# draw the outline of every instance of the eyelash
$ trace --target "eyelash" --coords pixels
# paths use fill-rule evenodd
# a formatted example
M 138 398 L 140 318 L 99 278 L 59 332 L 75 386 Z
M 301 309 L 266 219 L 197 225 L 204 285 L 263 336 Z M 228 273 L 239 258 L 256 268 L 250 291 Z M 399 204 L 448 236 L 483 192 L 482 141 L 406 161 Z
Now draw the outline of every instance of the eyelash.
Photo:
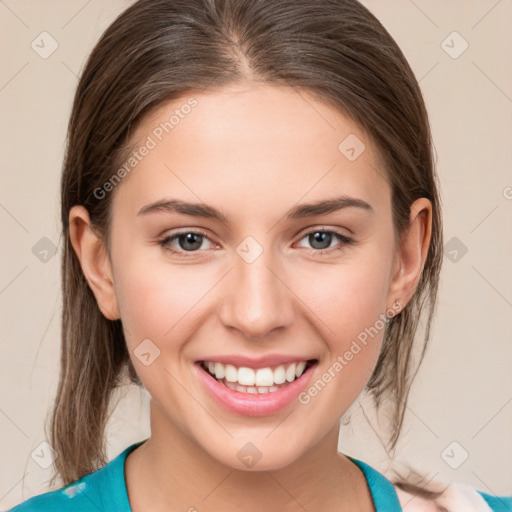
M 183 258 L 194 257 L 194 253 L 200 252 L 200 250 L 191 251 L 177 250 L 171 248 L 169 244 L 172 241 L 179 238 L 181 235 L 192 234 L 201 236 L 211 241 L 207 234 L 199 230 L 197 231 L 187 230 L 183 230 L 161 239 L 156 242 L 165 249 L 176 255 Z M 321 232 L 331 234 L 338 238 L 341 243 L 339 246 L 327 249 L 310 249 L 310 252 L 316 255 L 322 255 L 324 254 L 342 250 L 343 247 L 351 245 L 355 243 L 353 239 L 332 230 L 316 229 L 303 234 L 300 240 L 302 240 L 310 235 Z

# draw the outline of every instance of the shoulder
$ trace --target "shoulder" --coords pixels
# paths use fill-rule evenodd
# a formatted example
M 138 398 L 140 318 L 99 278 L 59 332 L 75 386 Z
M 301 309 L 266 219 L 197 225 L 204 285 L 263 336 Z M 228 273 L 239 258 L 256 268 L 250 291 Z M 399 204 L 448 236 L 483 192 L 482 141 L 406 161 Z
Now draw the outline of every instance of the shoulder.
M 408 512 L 437 512 L 441 510 L 448 512 L 462 511 L 469 512 L 512 512 L 512 495 L 508 496 L 494 496 L 462 483 L 452 482 L 446 488 L 440 496 L 435 499 L 429 499 L 410 492 L 406 492 L 395 485 L 395 489 L 399 499 L 401 507 Z
M 12 508 L 9 512 L 45 512 L 56 511 L 65 512 L 72 511 L 81 512 L 98 511 L 93 503 L 87 499 L 88 490 L 88 485 L 84 477 L 76 482 L 60 489 L 44 493 L 33 497 Z
M 414 482 L 416 478 L 396 478 L 396 471 L 387 471 L 386 474 L 395 473 L 395 476 L 390 479 L 366 463 L 348 455 L 345 456 L 360 467 L 367 481 L 377 511 L 397 511 L 402 510 L 410 512 L 512 512 L 512 494 L 499 496 L 489 494 L 462 483 L 448 481 L 441 479 L 434 481 L 430 480 L 428 486 L 420 485 L 421 481 Z
M 103 511 L 130 512 L 130 508 L 126 488 L 124 473 L 124 463 L 127 455 L 145 441 L 141 441 L 130 446 L 103 467 L 85 476 L 73 483 L 59 489 L 35 496 L 12 508 L 9 512 L 98 512 Z

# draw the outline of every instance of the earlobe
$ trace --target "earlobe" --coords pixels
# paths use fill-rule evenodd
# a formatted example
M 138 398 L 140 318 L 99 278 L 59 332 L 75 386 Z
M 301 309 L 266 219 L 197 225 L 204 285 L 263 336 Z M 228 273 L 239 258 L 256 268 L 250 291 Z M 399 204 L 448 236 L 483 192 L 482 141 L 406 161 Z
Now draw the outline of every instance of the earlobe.
M 116 320 L 120 318 L 119 310 L 115 293 L 111 263 L 106 249 L 103 242 L 93 230 L 87 210 L 82 206 L 75 206 L 70 209 L 69 220 L 69 231 L 71 243 L 80 263 L 84 275 L 90 287 L 94 294 L 100 310 L 105 317 L 110 320 Z
M 408 228 L 404 231 L 400 244 L 398 257 L 399 270 L 395 275 L 391 284 L 388 297 L 388 304 L 400 299 L 403 307 L 408 303 L 414 292 L 420 280 L 423 269 L 428 252 L 431 238 L 432 206 L 430 201 L 425 198 L 419 198 L 411 206 L 409 224 Z

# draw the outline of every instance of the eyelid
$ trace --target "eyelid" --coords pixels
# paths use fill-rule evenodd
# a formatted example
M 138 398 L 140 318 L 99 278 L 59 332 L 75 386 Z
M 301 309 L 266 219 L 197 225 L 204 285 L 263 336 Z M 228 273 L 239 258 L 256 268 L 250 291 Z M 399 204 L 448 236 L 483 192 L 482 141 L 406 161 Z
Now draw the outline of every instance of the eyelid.
M 320 254 L 332 252 L 340 250 L 345 246 L 355 243 L 355 240 L 334 228 L 322 227 L 318 227 L 316 228 L 307 228 L 307 230 L 298 235 L 298 239 L 297 243 L 304 239 L 305 237 L 315 233 L 322 232 L 331 234 L 338 239 L 340 243 L 336 246 L 324 249 L 304 248 L 315 254 Z
M 187 251 L 178 249 L 170 248 L 170 242 L 176 240 L 182 235 L 193 233 L 199 235 L 208 240 L 213 244 L 218 246 L 205 231 L 200 228 L 182 228 L 164 235 L 158 239 L 157 243 L 170 252 L 186 258 L 195 256 L 204 252 L 204 250 Z M 340 232 L 336 228 L 323 227 L 311 227 L 307 228 L 297 235 L 298 239 L 294 244 L 298 243 L 307 236 L 319 232 L 325 232 L 334 235 L 341 243 L 334 247 L 324 249 L 304 248 L 315 254 L 320 254 L 332 252 L 340 249 L 344 246 L 355 243 L 354 239 Z
M 306 228 L 300 232 L 297 236 L 301 239 L 305 236 L 314 233 L 318 232 L 322 232 L 333 233 L 348 239 L 351 237 L 347 234 L 345 234 L 337 227 L 331 227 L 323 225 L 315 226 Z
M 174 254 L 178 254 L 184 257 L 188 257 L 204 252 L 204 250 L 188 251 L 181 250 L 172 248 L 170 246 L 171 241 L 177 240 L 180 236 L 192 233 L 201 236 L 209 241 L 214 245 L 218 245 L 212 239 L 205 231 L 200 228 L 182 228 L 175 231 L 163 235 L 157 240 L 157 244 L 161 246 L 165 249 Z

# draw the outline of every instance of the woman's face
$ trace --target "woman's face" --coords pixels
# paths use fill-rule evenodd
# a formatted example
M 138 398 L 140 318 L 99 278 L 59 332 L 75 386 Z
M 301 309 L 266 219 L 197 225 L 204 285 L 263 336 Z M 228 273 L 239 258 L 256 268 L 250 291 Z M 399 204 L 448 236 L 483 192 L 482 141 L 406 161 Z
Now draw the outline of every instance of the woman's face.
M 374 369 L 384 333 L 384 317 L 398 297 L 391 285 L 401 266 L 394 249 L 390 188 L 371 140 L 350 119 L 305 94 L 290 88 L 262 85 L 189 95 L 162 106 L 143 121 L 135 135 L 137 154 L 125 168 L 130 170 L 114 188 L 111 234 L 111 267 L 116 303 L 125 331 L 131 359 L 156 408 L 158 424 L 151 424 L 153 434 L 177 429 L 212 457 L 234 468 L 249 469 L 250 457 L 259 458 L 256 469 L 276 469 L 298 459 L 336 427 L 340 418 L 360 394 Z M 315 361 L 300 378 L 283 386 L 282 378 L 294 379 L 293 363 Z M 206 361 L 217 375 L 229 374 L 234 391 L 208 374 L 200 362 Z

